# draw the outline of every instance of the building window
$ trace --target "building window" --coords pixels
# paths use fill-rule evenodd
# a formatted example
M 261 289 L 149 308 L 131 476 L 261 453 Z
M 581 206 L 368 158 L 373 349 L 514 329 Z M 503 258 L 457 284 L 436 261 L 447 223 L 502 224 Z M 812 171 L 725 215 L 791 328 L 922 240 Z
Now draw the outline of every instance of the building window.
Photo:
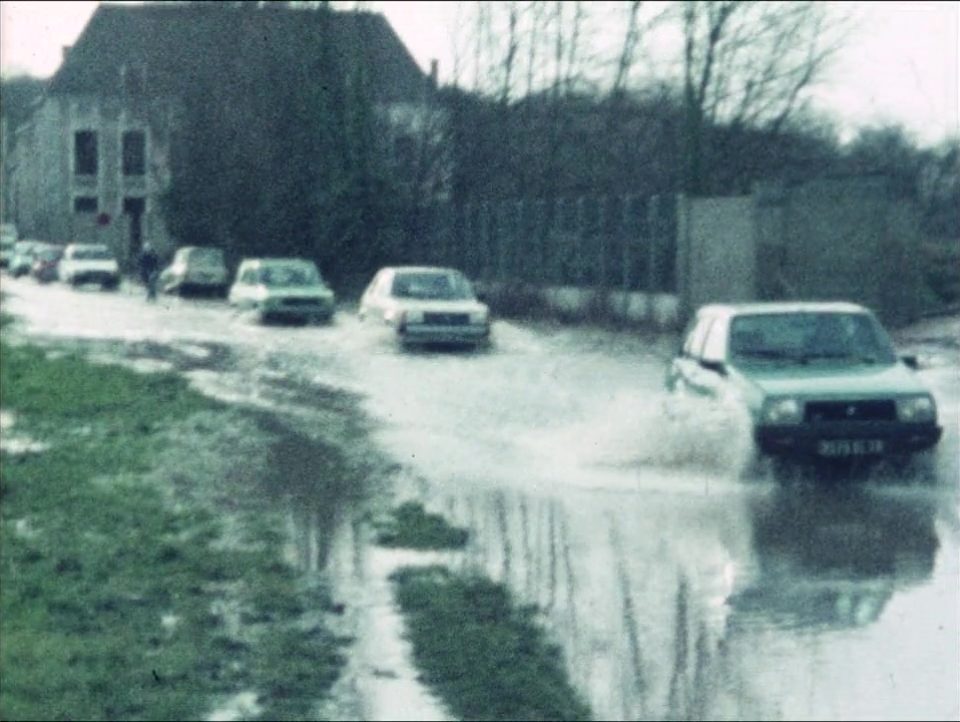
M 95 131 L 79 131 L 74 134 L 74 163 L 76 175 L 97 175 L 98 169 L 98 152 L 97 135 Z
M 142 131 L 129 131 L 122 134 L 122 155 L 123 175 L 128 176 L 141 176 L 145 174 L 145 133 Z
M 74 213 L 94 213 L 98 212 L 98 198 L 95 196 L 78 196 L 74 198 Z

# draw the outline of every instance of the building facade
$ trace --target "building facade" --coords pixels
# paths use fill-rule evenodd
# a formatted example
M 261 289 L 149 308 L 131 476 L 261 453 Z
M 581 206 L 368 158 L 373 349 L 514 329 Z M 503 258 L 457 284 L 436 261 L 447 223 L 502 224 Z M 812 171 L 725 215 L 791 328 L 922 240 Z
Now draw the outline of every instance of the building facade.
M 61 243 L 94 242 L 109 244 L 124 267 L 132 268 L 144 242 L 149 240 L 163 255 L 171 252 L 179 241 L 170 234 L 164 219 L 162 196 L 172 181 L 172 153 L 182 118 L 184 93 L 197 76 L 195 69 L 199 63 L 258 63 L 274 43 L 289 42 L 291 23 L 301 27 L 317 21 L 318 13 L 281 7 L 249 9 L 222 6 L 218 3 L 147 3 L 140 5 L 100 5 L 74 47 L 64 50 L 64 60 L 28 122 L 16 129 L 16 141 L 7 161 L 8 183 L 6 215 L 19 225 L 21 236 Z M 334 52 L 360 57 L 374 80 L 374 107 L 396 130 L 387 141 L 400 148 L 397 139 L 410 135 L 435 113 L 430 108 L 432 74 L 425 76 L 383 17 L 372 13 L 327 13 L 323 30 L 299 35 L 318 47 L 304 47 L 303 52 L 320 52 L 319 43 L 335 44 Z M 265 41 L 257 48 L 231 45 L 229 35 L 238 24 L 255 27 Z

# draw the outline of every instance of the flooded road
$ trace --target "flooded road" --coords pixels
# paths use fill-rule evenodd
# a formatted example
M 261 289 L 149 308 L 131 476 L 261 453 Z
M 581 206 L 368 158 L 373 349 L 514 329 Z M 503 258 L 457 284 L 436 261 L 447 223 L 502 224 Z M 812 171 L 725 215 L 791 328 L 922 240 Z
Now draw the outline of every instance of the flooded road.
M 598 718 L 849 719 L 957 719 L 960 715 L 960 529 L 958 520 L 960 381 L 955 321 L 912 333 L 904 350 L 920 353 L 946 429 L 937 457 L 939 485 L 894 476 L 848 483 L 800 479 L 785 486 L 760 473 L 743 475 L 749 447 L 742 418 L 669 403 L 661 389 L 671 339 L 496 322 L 493 349 L 483 353 L 403 353 L 344 311 L 331 327 L 259 327 L 237 318 L 220 302 L 167 299 L 152 307 L 138 296 L 81 291 L 3 279 L 7 306 L 35 336 L 118 340 L 147 350 L 161 343 L 178 357 L 167 360 L 220 398 L 262 405 L 296 419 L 304 434 L 319 433 L 330 420 L 324 389 L 345 390 L 370 420 L 372 440 L 393 463 L 396 498 L 416 497 L 473 532 L 468 549 L 450 562 L 507 582 L 523 601 L 539 605 L 543 622 L 564 652 L 571 676 Z M 300 500 L 290 511 L 302 567 L 353 576 L 353 593 L 362 594 L 370 564 L 353 524 L 324 512 L 323 500 Z M 370 717 L 386 716 L 387 708 L 368 709 Z M 229 362 L 219 358 L 217 349 L 229 349 Z

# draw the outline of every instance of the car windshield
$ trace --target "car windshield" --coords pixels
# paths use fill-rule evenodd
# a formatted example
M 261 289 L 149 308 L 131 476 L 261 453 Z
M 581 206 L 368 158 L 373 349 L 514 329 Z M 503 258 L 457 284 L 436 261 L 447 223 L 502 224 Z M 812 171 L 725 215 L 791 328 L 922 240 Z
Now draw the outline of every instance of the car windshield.
M 392 291 L 393 297 L 426 300 L 470 300 L 475 297 L 468 281 L 460 273 L 429 272 L 399 273 L 393 281 Z
M 316 268 L 311 265 L 293 265 L 289 266 L 275 266 L 262 268 L 259 275 L 259 282 L 265 285 L 275 287 L 289 287 L 322 285 L 322 281 Z
M 224 264 L 222 250 L 215 248 L 193 248 L 188 255 L 188 261 L 190 265 L 209 268 L 221 268 Z
M 730 335 L 730 358 L 734 362 L 777 361 L 807 363 L 818 360 L 838 360 L 868 363 L 894 363 L 895 355 L 888 337 L 873 317 L 865 313 L 802 312 L 798 313 L 775 313 L 738 316 L 732 320 Z
M 111 260 L 113 256 L 109 249 L 105 247 L 78 247 L 73 250 L 72 257 L 77 260 Z

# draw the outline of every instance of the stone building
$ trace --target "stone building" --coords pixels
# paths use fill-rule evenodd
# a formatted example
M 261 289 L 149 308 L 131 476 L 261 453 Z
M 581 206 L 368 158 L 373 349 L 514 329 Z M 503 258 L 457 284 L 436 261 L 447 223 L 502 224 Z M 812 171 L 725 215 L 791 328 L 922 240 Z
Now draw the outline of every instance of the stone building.
M 376 108 L 386 119 L 396 118 L 393 145 L 401 148 L 404 135 L 419 126 L 417 115 L 429 116 L 436 69 L 428 76 L 423 73 L 382 15 L 365 12 L 326 12 L 325 32 L 311 33 L 310 27 L 323 13 L 270 3 L 269 9 L 256 4 L 184 3 L 165 2 L 136 5 L 100 5 L 73 48 L 64 48 L 64 59 L 29 121 L 15 130 L 16 141 L 6 167 L 9 172 L 8 216 L 19 225 L 21 236 L 59 242 L 101 242 L 111 245 L 123 265 L 130 268 L 145 239 L 167 253 L 178 243 L 165 226 L 160 198 L 171 181 L 171 155 L 175 151 L 184 95 L 199 63 L 255 63 L 277 43 L 289 42 L 291 25 L 308 29 L 299 36 L 334 45 L 334 53 L 349 53 L 364 64 Z M 238 46 L 230 43 L 230 30 L 243 23 L 254 24 L 262 43 Z M 222 54 L 225 47 L 232 57 L 211 59 L 211 53 Z

